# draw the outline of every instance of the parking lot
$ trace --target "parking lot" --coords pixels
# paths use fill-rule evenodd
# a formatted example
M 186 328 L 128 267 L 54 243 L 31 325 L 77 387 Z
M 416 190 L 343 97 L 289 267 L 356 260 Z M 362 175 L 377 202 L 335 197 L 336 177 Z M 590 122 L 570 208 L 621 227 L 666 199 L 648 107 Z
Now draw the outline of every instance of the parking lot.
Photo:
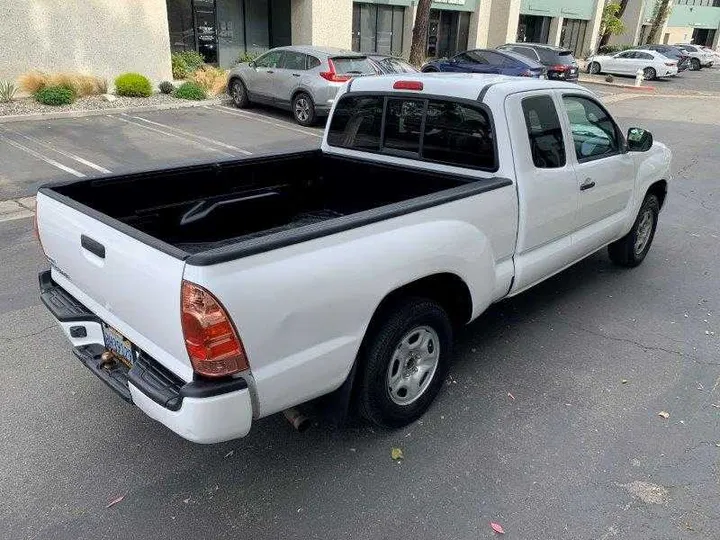
M 189 444 L 113 395 L 74 358 L 65 339 L 38 300 L 36 276 L 44 264 L 27 215 L 0 219 L 0 378 L 4 387 L 0 397 L 0 513 L 4 538 L 63 539 L 120 538 L 474 539 L 494 537 L 488 522 L 501 522 L 509 539 L 717 539 L 720 523 L 720 279 L 717 266 L 720 231 L 720 144 L 720 97 L 656 97 L 597 85 L 596 89 L 623 127 L 644 126 L 673 150 L 675 178 L 652 250 L 641 268 L 620 271 L 600 252 L 520 296 L 494 306 L 461 334 L 452 371 L 436 404 L 420 422 L 399 431 L 382 431 L 360 424 L 339 429 L 321 422 L 305 434 L 295 433 L 281 415 L 259 420 L 245 439 L 209 446 Z M 271 151 L 318 147 L 322 130 L 297 127 L 283 112 L 214 107 L 0 124 L 0 201 L 30 197 L 40 184 L 52 180 L 132 171 L 188 162 L 238 158 Z M 397 463 L 390 458 L 391 447 L 402 447 L 406 459 Z M 682 75 L 717 77 L 719 70 Z

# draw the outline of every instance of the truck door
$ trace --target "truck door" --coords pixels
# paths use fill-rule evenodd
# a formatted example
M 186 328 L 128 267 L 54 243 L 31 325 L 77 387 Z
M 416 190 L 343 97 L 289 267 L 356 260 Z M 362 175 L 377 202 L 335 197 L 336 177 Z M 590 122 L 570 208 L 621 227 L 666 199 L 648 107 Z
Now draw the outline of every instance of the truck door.
M 519 219 L 515 261 L 515 279 L 511 295 L 516 293 L 572 263 L 571 236 L 577 224 L 579 194 L 575 171 L 569 156 L 573 150 L 572 143 L 564 134 L 558 110 L 561 103 L 557 94 L 547 90 L 542 90 L 509 95 L 504 105 L 510 129 L 517 181 L 519 204 Z

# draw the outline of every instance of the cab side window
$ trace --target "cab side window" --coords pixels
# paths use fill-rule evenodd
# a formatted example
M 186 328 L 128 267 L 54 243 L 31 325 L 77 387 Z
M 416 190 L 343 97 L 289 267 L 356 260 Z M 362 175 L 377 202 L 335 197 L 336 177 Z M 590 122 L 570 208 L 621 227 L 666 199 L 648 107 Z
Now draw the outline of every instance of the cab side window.
M 565 95 L 562 100 L 570 123 L 576 155 L 579 162 L 583 162 L 606 157 L 620 153 L 622 144 L 622 140 L 617 127 L 606 111 L 597 103 L 593 100 L 585 97 Z
M 541 95 L 526 98 L 522 100 L 522 108 L 527 130 L 533 162 L 537 168 L 556 168 L 563 167 L 566 162 L 565 146 L 560 122 L 555 105 L 551 96 Z
M 255 66 L 265 68 L 274 68 L 278 67 L 280 61 L 281 55 L 281 51 L 270 51 L 256 60 L 255 62 Z

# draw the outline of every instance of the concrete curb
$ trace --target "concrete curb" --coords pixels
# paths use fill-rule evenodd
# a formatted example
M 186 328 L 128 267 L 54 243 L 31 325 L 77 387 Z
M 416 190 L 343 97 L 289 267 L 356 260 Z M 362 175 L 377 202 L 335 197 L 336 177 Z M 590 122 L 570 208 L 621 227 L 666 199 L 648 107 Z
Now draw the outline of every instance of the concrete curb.
M 581 78 L 579 80 L 580 83 L 589 84 L 593 84 L 626 89 L 630 89 L 647 92 L 655 92 L 657 87 L 651 86 L 638 86 L 627 84 L 623 84 L 611 83 L 603 81 L 588 80 Z
M 193 101 L 188 101 L 185 103 L 165 103 L 161 104 L 130 107 L 123 107 L 75 111 L 63 111 L 47 113 L 35 113 L 19 115 L 12 115 L 0 116 L 0 124 L 24 121 L 61 119 L 66 118 L 76 118 L 105 115 L 109 115 L 117 113 L 135 113 L 159 110 L 166 110 L 202 107 L 210 105 L 219 105 L 223 102 L 218 99 L 209 99 L 211 100 Z

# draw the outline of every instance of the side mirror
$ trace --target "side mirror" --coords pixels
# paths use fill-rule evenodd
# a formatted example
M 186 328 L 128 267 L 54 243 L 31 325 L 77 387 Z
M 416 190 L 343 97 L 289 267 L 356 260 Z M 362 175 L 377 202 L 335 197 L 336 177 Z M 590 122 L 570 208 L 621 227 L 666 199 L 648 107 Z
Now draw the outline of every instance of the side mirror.
M 256 65 L 255 61 L 250 61 L 248 64 L 249 67 L 254 69 L 256 66 Z
M 458 63 L 458 59 L 455 57 L 449 59 L 449 63 L 454 64 Z
M 649 150 L 653 144 L 653 137 L 650 131 L 640 128 L 629 128 L 627 137 L 628 145 L 628 150 L 635 152 L 644 152 Z

